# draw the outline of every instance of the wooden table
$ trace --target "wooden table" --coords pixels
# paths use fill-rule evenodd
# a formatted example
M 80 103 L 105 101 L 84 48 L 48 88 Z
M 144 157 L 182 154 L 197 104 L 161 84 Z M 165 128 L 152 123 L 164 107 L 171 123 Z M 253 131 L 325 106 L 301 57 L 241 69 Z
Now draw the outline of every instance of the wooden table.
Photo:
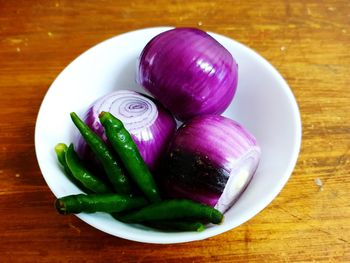
M 350 57 L 350 4 L 349 0 L 339 1 L 298 0 L 288 1 L 270 1 L 264 4 L 259 1 L 160 1 L 60 1 L 0 1 L 0 158 L 0 262 L 350 262 Z M 108 235 L 89 226 L 74 216 L 63 217 L 57 214 L 52 205 L 54 197 L 41 175 L 35 156 L 34 145 L 34 128 L 39 106 L 48 88 L 59 72 L 73 59 L 87 49 L 103 40 L 130 30 L 164 25 L 197 27 L 229 36 L 254 49 L 270 61 L 288 81 L 299 103 L 303 124 L 303 141 L 300 156 L 292 177 L 278 197 L 264 210 L 250 221 L 231 231 L 203 241 L 172 245 L 156 245 L 131 242 Z

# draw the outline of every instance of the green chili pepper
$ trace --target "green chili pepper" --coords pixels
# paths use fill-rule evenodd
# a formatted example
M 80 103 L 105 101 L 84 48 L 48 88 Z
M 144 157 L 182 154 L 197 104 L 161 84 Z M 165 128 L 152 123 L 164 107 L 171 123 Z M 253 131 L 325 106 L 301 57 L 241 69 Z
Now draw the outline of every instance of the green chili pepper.
M 124 222 L 131 223 L 138 223 L 152 221 L 161 221 L 179 219 L 184 219 L 199 220 L 205 222 L 210 222 L 216 224 L 222 223 L 223 218 L 223 214 L 214 208 L 207 205 L 201 204 L 190 200 L 182 199 L 174 199 L 170 200 L 166 200 L 159 203 L 152 204 L 141 209 L 137 211 L 124 215 L 119 215 L 118 219 Z
M 65 214 L 87 212 L 85 213 L 104 212 L 108 213 L 119 212 L 124 211 L 141 207 L 146 205 L 147 203 L 146 199 L 142 197 L 133 197 L 114 194 L 93 194 L 87 195 L 83 194 L 64 196 L 66 197 L 58 198 L 55 202 L 55 206 L 57 210 L 60 214 Z
M 158 229 L 169 231 L 193 231 L 200 232 L 204 230 L 205 230 L 205 225 L 200 222 L 190 222 L 182 221 L 150 221 L 146 223 L 147 226 Z
M 134 181 L 142 191 L 150 202 L 160 202 L 161 200 L 158 190 L 152 175 L 147 166 L 142 158 L 136 145 L 132 139 L 129 133 L 125 128 L 122 122 L 111 114 L 107 112 L 101 112 L 100 116 L 99 116 L 101 124 L 104 126 L 106 135 L 116 153 L 117 153 L 129 175 L 131 176 Z
M 94 133 L 77 115 L 77 114 L 73 112 L 70 114 L 74 123 L 89 146 L 101 163 L 112 185 L 115 192 L 122 194 L 130 194 L 131 191 L 128 179 L 123 172 L 121 168 L 106 145 L 99 136 Z
M 60 164 L 61 164 L 65 171 L 68 177 L 72 178 L 72 174 L 68 167 L 66 162 L 65 157 L 68 147 L 66 144 L 62 143 L 58 143 L 55 147 L 55 151 L 57 156 L 57 158 Z
M 71 181 L 79 188 L 83 191 L 87 193 L 93 193 L 92 191 L 85 187 L 84 186 L 83 184 L 74 177 L 68 166 L 66 162 L 66 153 L 68 149 L 68 147 L 66 144 L 62 143 L 58 143 L 55 147 L 55 151 L 57 156 L 57 158 L 62 167 L 64 168 L 65 174 L 70 181 Z
M 74 152 L 74 147 L 72 143 L 68 148 L 65 156 L 67 165 L 72 174 L 74 178 L 80 182 L 83 186 L 93 192 L 98 193 L 105 193 L 110 192 L 110 191 L 109 187 L 105 185 L 103 181 L 96 177 L 87 170 L 83 165 L 79 159 L 75 151 Z

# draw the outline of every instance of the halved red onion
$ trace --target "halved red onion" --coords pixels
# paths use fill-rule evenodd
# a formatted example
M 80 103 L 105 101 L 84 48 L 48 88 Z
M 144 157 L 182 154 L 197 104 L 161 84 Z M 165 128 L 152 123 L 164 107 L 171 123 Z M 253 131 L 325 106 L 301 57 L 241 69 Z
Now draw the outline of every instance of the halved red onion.
M 232 100 L 236 91 L 238 75 L 238 65 L 228 50 L 212 37 L 204 31 L 193 28 L 176 28 L 171 30 L 163 32 L 155 37 L 146 45 L 141 54 L 138 69 L 137 81 L 180 120 L 187 120 L 198 115 L 209 114 L 221 114 L 228 106 Z
M 101 124 L 98 117 L 101 111 L 109 112 L 122 121 L 125 127 L 129 132 L 133 140 L 137 146 L 145 162 L 152 171 L 156 167 L 176 129 L 176 122 L 172 115 L 153 99 L 140 93 L 128 90 L 119 90 L 108 94 L 96 100 L 88 109 L 83 118 L 87 125 L 105 141 L 107 141 L 103 126 Z M 80 134 L 77 139 L 77 151 L 81 158 L 85 160 L 95 160 L 94 156 Z
M 223 212 L 230 208 L 247 186 L 256 170 L 260 159 L 260 149 L 253 135 L 236 122 L 226 117 L 215 115 L 198 116 L 184 124 L 177 131 L 168 151 L 161 171 L 162 181 L 168 194 L 173 197 L 187 198 L 210 205 Z

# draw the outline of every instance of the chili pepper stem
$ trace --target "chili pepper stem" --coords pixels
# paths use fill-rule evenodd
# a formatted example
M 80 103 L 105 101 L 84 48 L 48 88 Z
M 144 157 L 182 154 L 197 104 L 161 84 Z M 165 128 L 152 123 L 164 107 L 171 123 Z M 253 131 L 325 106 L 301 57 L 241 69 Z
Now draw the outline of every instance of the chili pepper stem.
M 59 199 L 57 199 L 54 204 L 57 211 L 61 214 L 66 214 L 66 210 L 64 202 L 63 202 Z

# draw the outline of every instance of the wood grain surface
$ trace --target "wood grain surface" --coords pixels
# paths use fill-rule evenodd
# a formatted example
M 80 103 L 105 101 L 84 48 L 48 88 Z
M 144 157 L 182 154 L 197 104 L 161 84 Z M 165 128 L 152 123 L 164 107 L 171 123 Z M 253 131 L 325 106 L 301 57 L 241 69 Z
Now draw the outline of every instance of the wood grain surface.
M 0 0 L 0 231 L 0 262 L 350 262 L 350 40 L 350 2 L 325 0 L 245 1 L 164 1 L 160 0 L 152 1 L 12 1 Z M 38 166 L 34 149 L 34 127 L 40 103 L 53 80 L 68 63 L 88 48 L 115 35 L 135 29 L 164 25 L 197 27 L 231 37 L 257 51 L 272 63 L 288 81 L 298 101 L 303 121 L 303 139 L 301 153 L 292 177 L 277 198 L 264 210 L 248 222 L 233 230 L 203 241 L 172 245 L 155 245 L 138 243 L 117 238 L 96 230 L 73 216 L 62 217 L 53 208 L 54 197 L 44 180 Z

